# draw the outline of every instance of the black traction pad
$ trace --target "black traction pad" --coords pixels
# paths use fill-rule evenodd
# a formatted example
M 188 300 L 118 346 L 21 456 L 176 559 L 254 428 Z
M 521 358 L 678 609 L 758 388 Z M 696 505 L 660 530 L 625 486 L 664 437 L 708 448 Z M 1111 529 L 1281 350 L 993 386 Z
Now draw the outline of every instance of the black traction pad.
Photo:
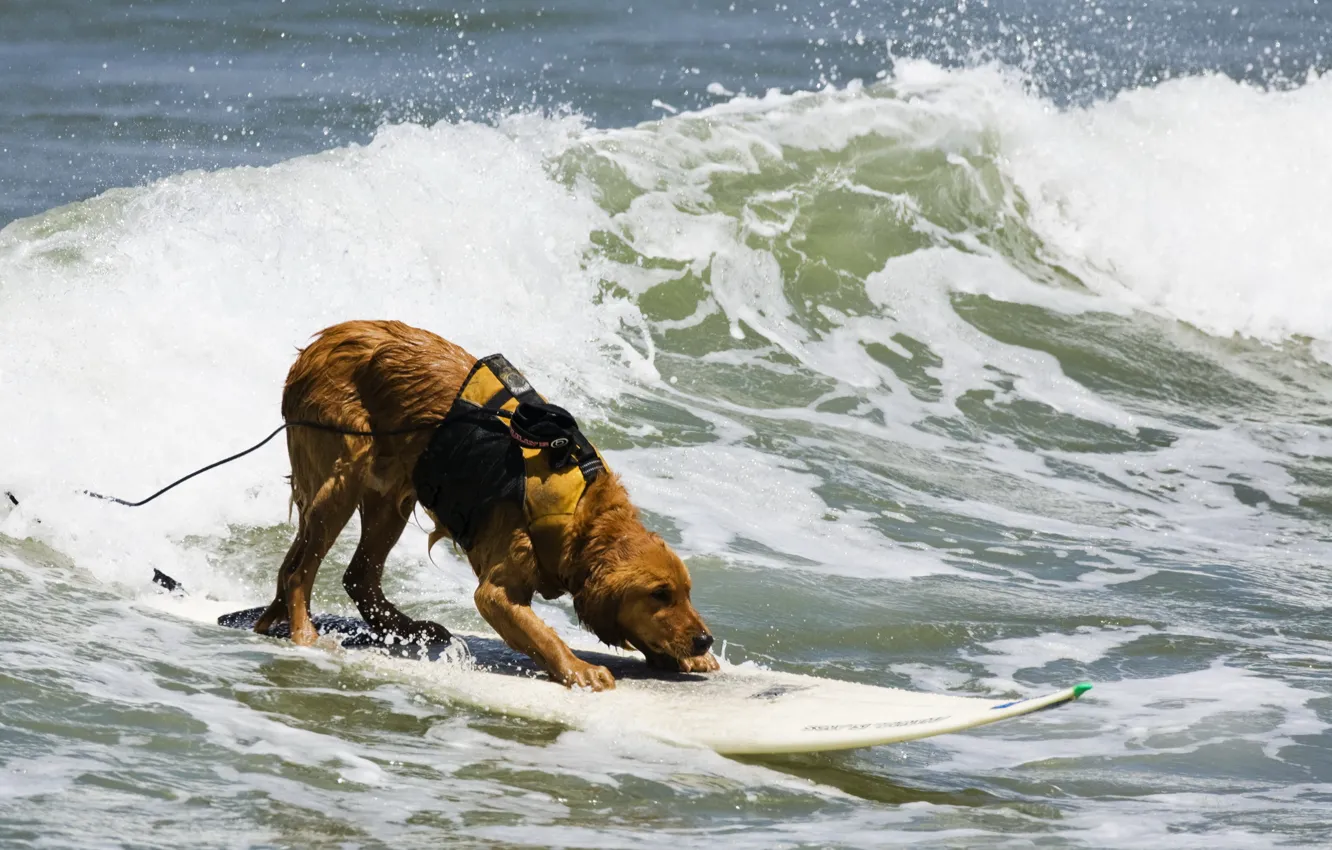
M 311 620 L 318 634 L 336 637 L 346 649 L 379 649 L 398 656 L 430 661 L 439 660 L 455 641 L 465 646 L 477 665 L 497 673 L 526 676 L 544 675 L 528 656 L 515 652 L 500 639 L 474 635 L 454 635 L 453 641 L 426 645 L 386 641 L 361 619 L 330 614 L 315 614 Z M 639 657 L 576 649 L 575 654 L 585 661 L 607 667 L 617 679 L 654 679 L 672 681 L 702 681 L 703 675 L 663 671 L 649 666 Z M 252 631 L 267 606 L 233 612 L 220 616 L 217 622 L 224 627 Z M 272 625 L 267 637 L 290 639 L 289 623 L 281 622 Z
M 355 618 L 328 614 L 318 614 L 311 619 L 318 634 L 338 637 L 343 648 L 363 648 L 378 647 L 387 648 L 391 645 L 382 640 L 364 621 Z M 252 631 L 263 613 L 267 610 L 266 605 L 234 612 L 220 616 L 217 621 L 219 625 L 230 628 Z M 273 625 L 266 634 L 270 637 L 289 639 L 291 635 L 289 623 L 283 621 Z M 442 648 L 448 646 L 447 642 L 438 646 Z

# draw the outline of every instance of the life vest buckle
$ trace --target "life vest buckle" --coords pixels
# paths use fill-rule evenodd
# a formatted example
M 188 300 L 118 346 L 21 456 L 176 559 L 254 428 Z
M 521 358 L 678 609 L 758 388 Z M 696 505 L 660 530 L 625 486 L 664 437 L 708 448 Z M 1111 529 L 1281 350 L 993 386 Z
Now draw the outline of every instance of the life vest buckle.
M 578 433 L 576 419 L 562 407 L 544 402 L 524 402 L 519 403 L 509 420 L 510 433 L 514 440 L 526 448 L 547 450 L 550 467 L 557 470 L 566 467 L 576 446 Z

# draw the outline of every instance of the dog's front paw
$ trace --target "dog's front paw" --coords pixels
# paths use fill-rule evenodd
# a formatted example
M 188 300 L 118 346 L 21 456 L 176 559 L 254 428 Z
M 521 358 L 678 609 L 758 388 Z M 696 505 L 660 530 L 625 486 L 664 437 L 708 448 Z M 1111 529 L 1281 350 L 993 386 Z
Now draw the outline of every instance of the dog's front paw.
M 720 669 L 719 663 L 713 653 L 709 652 L 703 655 L 685 658 L 678 660 L 681 672 L 691 673 L 714 672 Z
M 719 663 L 713 654 L 709 652 L 701 656 L 679 658 L 661 653 L 645 652 L 645 658 L 649 666 L 665 671 L 672 672 L 689 673 L 712 672 L 719 670 Z
M 579 661 L 576 665 L 571 666 L 562 673 L 558 678 L 566 687 L 585 687 L 595 691 L 610 690 L 615 688 L 615 681 L 613 675 L 606 667 Z

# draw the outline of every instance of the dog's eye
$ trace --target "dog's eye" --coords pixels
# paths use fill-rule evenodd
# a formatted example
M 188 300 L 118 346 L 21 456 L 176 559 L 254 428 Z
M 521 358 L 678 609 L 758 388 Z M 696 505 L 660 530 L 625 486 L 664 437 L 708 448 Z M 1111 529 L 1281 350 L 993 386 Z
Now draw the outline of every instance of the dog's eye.
M 662 586 L 653 590 L 650 595 L 655 600 L 664 603 L 669 603 L 671 600 L 671 592 L 669 587 Z

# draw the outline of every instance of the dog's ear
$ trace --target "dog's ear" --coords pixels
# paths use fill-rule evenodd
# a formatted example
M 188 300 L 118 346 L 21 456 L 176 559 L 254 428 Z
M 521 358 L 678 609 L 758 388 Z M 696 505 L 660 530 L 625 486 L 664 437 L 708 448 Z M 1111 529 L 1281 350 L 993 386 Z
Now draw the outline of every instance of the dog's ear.
M 606 571 L 596 570 L 590 574 L 580 590 L 573 597 L 575 611 L 581 623 L 594 633 L 604 643 L 611 646 L 621 646 L 628 641 L 619 622 L 619 610 L 623 602 L 623 591 Z

